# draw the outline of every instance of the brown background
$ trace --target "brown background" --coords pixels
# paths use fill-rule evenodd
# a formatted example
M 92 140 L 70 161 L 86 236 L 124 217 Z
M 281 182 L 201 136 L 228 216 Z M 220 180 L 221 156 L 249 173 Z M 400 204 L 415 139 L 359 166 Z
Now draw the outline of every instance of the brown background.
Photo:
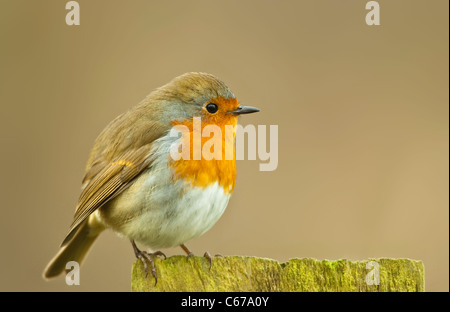
M 275 172 L 259 172 L 257 161 L 239 161 L 236 190 L 222 219 L 205 235 L 187 244 L 199 256 L 206 250 L 214 254 L 268 257 L 283 261 L 295 257 L 366 259 L 378 257 L 404 257 L 424 260 L 426 268 L 426 288 L 430 291 L 449 291 L 449 266 L 448 43 L 448 1 L 380 1 L 382 26 L 369 27 L 365 23 L 365 1 L 157 1 L 81 1 L 81 27 L 65 25 L 65 1 L 2 1 L 0 13 L 0 56 L 1 150 L 0 290 L 130 291 L 130 271 L 134 256 L 129 242 L 109 232 L 100 237 L 81 270 L 81 286 L 66 287 L 63 277 L 48 283 L 41 279 L 42 270 L 56 251 L 69 226 L 78 196 L 85 163 L 94 139 L 109 121 L 141 100 L 151 91 L 178 75 L 190 71 L 203 71 L 217 75 L 230 86 L 242 104 L 260 107 L 261 113 L 240 118 L 243 124 L 279 125 L 279 166 Z M 169 255 L 183 253 L 180 248 L 165 250 Z

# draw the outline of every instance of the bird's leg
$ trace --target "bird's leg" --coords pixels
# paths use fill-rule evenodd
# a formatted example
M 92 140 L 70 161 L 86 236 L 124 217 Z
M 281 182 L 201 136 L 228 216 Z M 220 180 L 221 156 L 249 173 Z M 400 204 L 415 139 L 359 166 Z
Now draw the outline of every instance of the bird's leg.
M 133 247 L 136 258 L 138 258 L 143 263 L 145 272 L 146 273 L 145 277 L 147 278 L 148 274 L 148 267 L 147 262 L 150 263 L 152 274 L 155 280 L 155 286 L 157 282 L 157 276 L 155 267 L 153 257 L 159 256 L 163 256 L 165 260 L 166 258 L 165 254 L 160 251 L 157 251 L 153 253 L 149 253 L 145 251 L 141 251 L 136 245 L 134 241 L 135 240 L 131 240 L 131 243 Z
M 181 244 L 180 247 L 184 250 L 187 255 L 187 259 L 189 259 L 189 258 L 194 256 L 194 254 L 183 244 Z
M 206 251 L 204 254 L 204 256 L 209 262 L 209 270 L 211 270 L 212 264 L 212 258 L 210 254 Z
M 181 244 L 180 247 L 185 251 L 187 255 L 187 259 L 195 255 L 183 244 Z M 211 269 L 212 265 L 212 259 L 211 255 L 207 252 L 206 253 L 205 251 L 204 256 L 209 262 L 209 269 Z

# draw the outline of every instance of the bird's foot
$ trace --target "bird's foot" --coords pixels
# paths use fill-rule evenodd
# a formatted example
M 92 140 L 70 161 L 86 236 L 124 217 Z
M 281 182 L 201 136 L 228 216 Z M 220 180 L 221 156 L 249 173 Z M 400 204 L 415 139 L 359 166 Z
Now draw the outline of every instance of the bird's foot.
M 180 247 L 184 250 L 187 255 L 187 259 L 188 259 L 194 256 L 194 254 L 183 244 L 181 244 Z
M 206 258 L 209 263 L 209 268 L 210 270 L 212 266 L 213 258 L 209 253 L 209 252 L 206 251 L 203 256 L 205 258 Z M 187 255 L 187 259 L 194 256 L 194 254 L 183 244 L 181 244 L 180 247 L 185 251 Z M 222 255 L 218 254 L 214 256 L 217 257 L 223 257 Z
M 161 251 L 157 251 L 152 253 L 149 253 L 145 251 L 141 251 L 136 245 L 134 241 L 131 241 L 135 254 L 136 258 L 138 258 L 143 263 L 145 272 L 145 276 L 147 279 L 148 275 L 149 268 L 148 265 L 149 262 L 151 270 L 153 276 L 155 280 L 155 286 L 157 283 L 157 276 L 153 258 L 159 256 L 163 256 L 165 260 L 166 259 L 166 255 L 162 252 Z
M 212 258 L 210 254 L 208 254 L 210 253 L 206 251 L 203 256 L 209 261 L 209 270 L 211 270 L 212 264 Z

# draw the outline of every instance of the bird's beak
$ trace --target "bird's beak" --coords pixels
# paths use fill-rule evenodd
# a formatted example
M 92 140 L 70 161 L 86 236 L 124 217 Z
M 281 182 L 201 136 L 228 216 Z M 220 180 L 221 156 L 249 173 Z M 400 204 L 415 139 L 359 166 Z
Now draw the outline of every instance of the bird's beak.
M 261 111 L 257 108 L 246 106 L 239 106 L 236 110 L 227 112 L 237 116 L 238 115 L 244 114 L 248 114 L 253 113 Z

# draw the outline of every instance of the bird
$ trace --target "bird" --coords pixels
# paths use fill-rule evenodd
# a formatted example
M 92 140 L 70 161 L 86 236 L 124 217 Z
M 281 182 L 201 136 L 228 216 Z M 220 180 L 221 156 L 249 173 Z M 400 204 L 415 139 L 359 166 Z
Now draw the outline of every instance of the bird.
M 154 257 L 166 255 L 158 249 L 180 246 L 189 259 L 193 254 L 184 243 L 204 234 L 219 220 L 226 208 L 236 183 L 235 141 L 237 120 L 240 115 L 258 112 L 258 108 L 241 105 L 231 90 L 223 81 L 211 74 L 199 72 L 189 72 L 179 76 L 152 92 L 138 104 L 111 121 L 96 139 L 88 159 L 78 201 L 72 223 L 57 253 L 48 264 L 43 273 L 44 279 L 48 280 L 68 271 L 65 266 L 70 260 L 81 264 L 98 236 L 107 228 L 130 241 L 135 255 L 143 264 L 146 276 L 150 268 L 156 284 L 157 280 Z M 198 133 L 212 126 L 220 130 L 219 141 L 222 148 L 214 148 L 215 157 L 194 156 L 198 148 L 204 148 L 208 141 Z M 178 158 L 170 156 L 181 147 L 186 149 L 185 157 Z M 211 269 L 212 257 L 206 251 L 204 257 L 208 259 Z M 151 252 L 142 250 L 137 245 L 159 251 Z M 201 123 L 201 129 L 195 126 L 196 117 Z M 233 131 L 226 131 L 230 126 Z M 226 150 L 232 154 L 225 155 Z

